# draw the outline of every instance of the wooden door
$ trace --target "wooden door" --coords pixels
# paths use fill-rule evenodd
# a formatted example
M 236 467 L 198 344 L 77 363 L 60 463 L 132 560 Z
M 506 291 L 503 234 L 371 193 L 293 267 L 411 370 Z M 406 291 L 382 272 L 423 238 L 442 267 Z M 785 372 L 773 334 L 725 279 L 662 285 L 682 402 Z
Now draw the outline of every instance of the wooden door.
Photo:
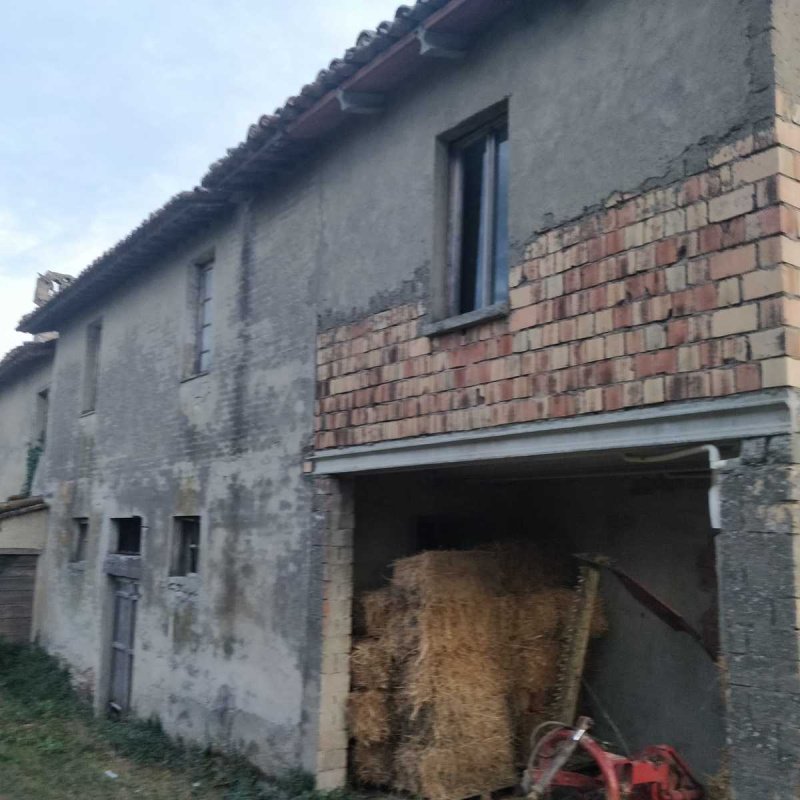
M 133 667 L 136 612 L 136 606 L 139 595 L 137 581 L 125 578 L 114 578 L 113 611 L 113 620 L 109 703 L 111 709 L 118 713 L 124 713 L 129 709 Z
M 28 642 L 31 637 L 31 630 L 37 555 L 3 554 L 0 557 L 0 636 L 14 642 Z

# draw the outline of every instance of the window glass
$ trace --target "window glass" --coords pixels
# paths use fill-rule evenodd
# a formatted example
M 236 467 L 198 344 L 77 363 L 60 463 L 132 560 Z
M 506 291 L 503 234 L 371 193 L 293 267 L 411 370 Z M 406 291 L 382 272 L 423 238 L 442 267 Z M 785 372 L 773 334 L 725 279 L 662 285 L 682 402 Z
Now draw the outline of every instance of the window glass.
M 184 576 L 197 573 L 199 569 L 200 517 L 176 517 L 175 522 L 176 548 L 174 564 L 172 574 L 178 576 Z
M 473 310 L 481 305 L 481 290 L 485 266 L 484 261 L 485 215 L 483 191 L 486 149 L 486 139 L 483 138 L 466 147 L 461 154 L 463 182 L 462 235 L 460 297 L 460 313 Z

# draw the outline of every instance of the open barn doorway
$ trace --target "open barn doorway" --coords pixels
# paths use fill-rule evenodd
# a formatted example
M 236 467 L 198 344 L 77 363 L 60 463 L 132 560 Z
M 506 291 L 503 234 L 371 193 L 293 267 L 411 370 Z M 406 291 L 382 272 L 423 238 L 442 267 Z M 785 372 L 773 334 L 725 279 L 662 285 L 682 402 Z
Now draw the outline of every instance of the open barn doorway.
M 602 555 L 655 594 L 681 616 L 698 637 L 672 630 L 608 571 L 602 574 L 600 585 L 602 616 L 590 644 L 581 686 L 579 710 L 595 719 L 593 735 L 619 754 L 631 754 L 648 745 L 665 742 L 677 749 L 700 779 L 709 780 L 722 770 L 724 742 L 721 675 L 713 655 L 718 652 L 718 616 L 714 537 L 709 518 L 708 493 L 710 479 L 706 459 L 667 465 L 639 466 L 603 457 L 562 459 L 548 463 L 507 462 L 454 468 L 359 476 L 349 480 L 354 511 L 352 581 L 353 607 L 348 760 L 350 781 L 432 797 L 469 796 L 502 788 L 497 770 L 482 784 L 478 775 L 465 784 L 449 778 L 447 761 L 458 762 L 458 738 L 439 747 L 432 739 L 427 750 L 419 732 L 430 731 L 436 709 L 419 696 L 419 682 L 409 677 L 414 658 L 398 665 L 396 656 L 376 656 L 363 668 L 370 644 L 384 635 L 369 618 L 371 599 L 398 584 L 398 570 L 407 576 L 408 569 L 433 569 L 428 579 L 437 581 L 435 562 L 446 563 L 447 557 L 420 555 L 457 553 L 469 572 L 477 561 L 468 553 L 515 552 L 519 561 L 504 564 L 499 580 L 514 583 L 513 590 L 493 589 L 510 614 L 545 588 L 573 588 L 579 575 L 574 554 Z M 516 686 L 513 674 L 500 689 L 509 709 L 509 733 L 514 743 L 497 758 L 512 759 L 511 771 L 519 777 L 527 743 L 518 739 L 530 726 L 515 724 L 514 715 L 527 707 L 541 718 L 543 705 L 557 697 L 560 678 L 544 671 L 551 686 Z M 434 679 L 463 692 L 464 706 L 484 702 L 475 687 L 497 663 L 502 671 L 515 659 L 510 648 L 494 645 L 482 672 L 463 668 L 480 648 L 468 648 Z M 409 610 L 407 577 L 404 598 L 379 624 L 390 637 L 410 640 L 411 651 L 419 642 L 420 610 Z M 476 622 L 474 635 L 513 644 L 513 632 L 503 640 Z M 420 773 L 423 763 L 437 764 L 438 785 Z M 365 740 L 361 715 L 373 716 Z M 500 615 L 491 623 L 495 629 L 509 622 Z M 412 740 L 418 745 L 412 757 L 404 744 Z

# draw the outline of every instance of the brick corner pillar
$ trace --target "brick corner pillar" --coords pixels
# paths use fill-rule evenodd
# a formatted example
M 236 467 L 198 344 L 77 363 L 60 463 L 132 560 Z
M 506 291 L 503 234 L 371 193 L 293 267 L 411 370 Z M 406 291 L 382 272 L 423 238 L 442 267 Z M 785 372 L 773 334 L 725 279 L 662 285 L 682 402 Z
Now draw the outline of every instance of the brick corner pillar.
M 791 434 L 743 440 L 740 462 L 723 473 L 721 484 L 722 527 L 717 540 L 720 604 L 723 682 L 726 686 L 728 760 L 733 800 L 796 800 L 800 795 L 800 650 L 798 646 L 798 598 L 800 594 L 800 435 Z
M 321 548 L 321 626 L 321 650 L 316 765 L 315 769 L 317 789 L 328 790 L 345 786 L 347 779 L 347 755 L 348 737 L 346 714 L 350 680 L 349 662 L 352 631 L 353 562 L 354 497 L 352 481 L 328 477 L 316 477 L 314 481 L 314 507 L 315 525 L 318 530 L 317 541 Z

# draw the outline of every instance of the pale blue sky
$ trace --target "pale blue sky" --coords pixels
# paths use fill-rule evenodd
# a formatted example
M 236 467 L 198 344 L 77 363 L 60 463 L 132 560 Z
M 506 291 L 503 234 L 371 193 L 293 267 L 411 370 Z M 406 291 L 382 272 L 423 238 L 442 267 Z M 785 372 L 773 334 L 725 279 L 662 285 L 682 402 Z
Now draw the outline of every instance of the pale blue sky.
M 35 274 L 48 269 L 76 274 L 173 194 L 196 185 L 208 165 L 245 136 L 248 125 L 273 110 L 355 41 L 358 32 L 392 16 L 399 0 L 120 0 L 42 0 L 36 3 L 3 3 L 0 21 L 0 355 L 25 338 L 13 331 L 19 318 L 31 309 Z

